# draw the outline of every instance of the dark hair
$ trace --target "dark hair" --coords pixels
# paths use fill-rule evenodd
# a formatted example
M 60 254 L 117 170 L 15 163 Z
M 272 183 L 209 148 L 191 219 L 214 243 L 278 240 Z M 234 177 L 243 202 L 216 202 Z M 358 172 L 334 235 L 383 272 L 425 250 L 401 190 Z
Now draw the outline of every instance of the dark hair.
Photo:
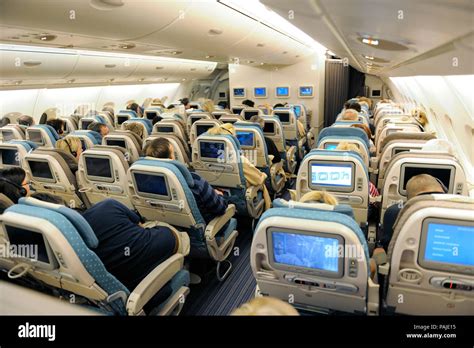
M 0 180 L 0 193 L 2 193 L 6 196 L 16 204 L 20 198 L 24 196 L 21 192 L 23 188 L 22 184 L 26 176 L 26 173 L 23 168 L 19 167 L 9 167 L 11 168 L 1 169 L 0 172 L 0 178 L 3 178 L 5 180 Z
M 127 107 L 127 109 L 135 111 L 137 114 L 138 112 L 139 105 L 136 103 L 131 103 L 133 104 L 129 104 Z
M 276 103 L 278 104 L 275 104 L 273 108 L 276 109 L 276 108 L 285 107 L 285 105 L 281 103 Z
M 254 107 L 255 103 L 251 100 L 247 99 L 243 101 L 242 104 L 250 107 Z
M 147 156 L 157 158 L 163 158 L 167 159 L 171 158 L 171 144 L 168 139 L 164 138 L 157 138 L 153 140 L 146 146 L 145 151 L 145 156 Z
M 170 104 L 166 109 L 170 110 L 175 108 L 176 107 L 172 104 Z
M 48 117 L 46 113 L 43 113 L 40 118 L 39 123 L 40 124 L 47 124 L 48 119 L 47 121 L 47 119 Z
M 92 122 L 92 123 L 88 125 L 87 129 L 95 132 L 100 133 L 101 128 L 103 127 L 107 127 L 107 125 L 103 123 L 97 122 Z
M 64 131 L 65 121 L 61 119 L 55 118 L 57 119 L 52 119 L 47 121 L 46 124 L 53 127 L 59 135 L 63 134 Z
M 155 124 L 163 119 L 163 117 L 159 115 L 158 115 L 154 117 L 152 121 L 152 124 L 155 125 Z
M 41 192 L 36 192 L 32 194 L 31 193 L 31 197 L 37 199 L 41 201 L 50 203 L 57 204 L 65 205 L 65 201 L 60 197 L 49 193 Z
M 10 119 L 7 117 L 3 117 L 0 121 L 0 127 L 6 126 L 6 125 L 10 124 Z
M 350 104 L 350 102 L 346 101 L 344 104 L 344 108 L 347 109 L 349 108 Z
M 218 102 L 218 105 L 222 107 L 223 109 L 227 109 L 228 105 L 227 101 L 222 101 Z
M 34 120 L 33 117 L 26 115 L 21 115 L 23 116 L 19 117 L 17 121 L 19 125 L 21 125 L 29 127 L 33 125 L 34 124 Z
M 189 99 L 187 98 L 184 98 L 180 99 L 180 101 L 182 105 L 186 105 L 189 104 Z
M 358 112 L 361 112 L 361 108 L 360 104 L 356 102 L 353 102 L 349 104 L 347 108 L 350 109 L 354 109 Z

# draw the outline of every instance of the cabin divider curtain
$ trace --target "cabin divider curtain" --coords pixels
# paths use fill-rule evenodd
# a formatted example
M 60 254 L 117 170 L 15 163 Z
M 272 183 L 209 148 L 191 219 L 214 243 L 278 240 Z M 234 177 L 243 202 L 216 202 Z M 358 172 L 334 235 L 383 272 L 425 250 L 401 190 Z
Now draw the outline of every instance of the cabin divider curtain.
M 365 74 L 357 70 L 352 67 L 349 67 L 349 78 L 348 95 L 348 99 L 353 98 L 357 96 L 365 96 Z
M 337 59 L 328 59 L 325 63 L 325 93 L 324 116 L 324 127 L 329 127 L 335 122 L 336 118 L 343 106 L 344 102 L 348 99 L 349 85 L 349 66 L 343 64 L 342 60 Z

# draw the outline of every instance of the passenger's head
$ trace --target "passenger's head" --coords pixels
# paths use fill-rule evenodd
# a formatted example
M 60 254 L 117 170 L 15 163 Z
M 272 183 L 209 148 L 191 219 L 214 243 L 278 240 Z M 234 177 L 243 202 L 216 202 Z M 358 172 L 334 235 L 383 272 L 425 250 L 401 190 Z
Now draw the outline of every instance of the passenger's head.
M 335 197 L 329 193 L 324 191 L 310 191 L 305 194 L 301 197 L 300 202 L 305 203 L 323 203 L 328 204 L 334 206 L 338 204 L 336 197 Z
M 55 145 L 56 148 L 64 151 L 70 154 L 76 158 L 78 161 L 82 151 L 82 143 L 79 137 L 72 136 L 68 136 L 66 137 L 58 140 Z
M 6 196 L 12 201 L 16 204 L 21 197 L 29 196 L 30 192 L 30 186 L 27 180 L 26 173 L 23 168 L 19 167 L 9 167 L 11 168 L 0 169 L 0 193 L 2 193 Z
M 434 193 L 446 193 L 441 183 L 437 179 L 430 175 L 426 174 L 420 174 L 415 176 L 414 176 L 408 180 L 406 187 L 407 197 L 408 200 L 421 194 Z
M 203 111 L 211 113 L 211 112 L 215 111 L 215 106 L 213 102 L 214 101 L 207 99 L 202 105 L 202 109 Z
M 372 139 L 372 132 L 371 132 L 369 127 L 365 124 L 352 124 L 351 127 L 356 128 L 358 128 L 364 130 L 367 135 L 368 139 Z
M 425 126 L 428 122 L 427 116 L 425 112 L 421 109 L 419 108 L 415 108 L 417 109 L 412 110 L 412 116 L 423 126 Z
M 33 126 L 35 123 L 33 117 L 26 115 L 22 115 L 17 119 L 17 123 L 20 125 L 28 127 Z
M 274 105 L 273 108 L 273 109 L 285 107 L 285 104 L 279 103 L 278 103 Z
M 169 140 L 165 138 L 156 138 L 151 141 L 145 148 L 145 156 L 150 157 L 165 159 L 170 159 L 175 160 L 174 150 L 173 146 Z
M 361 154 L 361 152 L 358 146 L 357 145 L 346 142 L 341 142 L 337 145 L 336 150 L 341 151 L 351 151 Z
M 357 102 L 351 102 L 348 107 L 349 109 L 353 109 L 357 111 L 357 112 L 361 112 L 361 107 L 359 103 Z
M 109 129 L 106 124 L 98 122 L 92 122 L 88 127 L 87 129 L 93 131 L 97 132 L 98 133 L 102 135 L 100 136 L 104 136 L 109 134 Z
M 138 104 L 134 102 L 134 103 L 129 104 L 127 107 L 128 110 L 132 110 L 135 111 L 138 116 L 140 116 L 142 115 L 141 108 Z
M 347 121 L 357 121 L 358 119 L 358 114 L 357 110 L 350 108 L 344 111 L 342 116 L 342 120 Z
M 32 194 L 31 193 L 31 197 L 39 200 L 44 202 L 51 203 L 55 204 L 66 205 L 65 201 L 60 197 L 49 193 L 41 192 L 36 192 Z
M 46 121 L 46 125 L 48 125 L 54 128 L 58 135 L 60 135 L 64 134 L 65 126 L 65 121 L 61 119 L 55 118 L 57 119 L 53 119 Z
M 181 99 L 180 100 L 181 104 L 184 105 L 185 109 L 189 109 L 190 107 L 190 103 L 189 98 L 183 98 Z
M 242 104 L 243 105 L 253 108 L 255 105 L 255 103 L 251 100 L 247 99 L 243 101 Z
M 263 129 L 265 125 L 265 121 L 264 120 L 261 116 L 257 115 L 255 115 L 250 118 L 250 122 L 257 124 Z
M 155 124 L 163 119 L 163 117 L 159 115 L 158 115 L 154 117 L 152 121 L 152 124 L 155 125 Z
M 128 122 L 124 124 L 124 129 L 132 132 L 136 134 L 142 139 L 143 139 L 144 135 L 144 128 L 142 124 L 137 122 Z
M 114 115 L 114 110 L 112 106 L 104 106 L 102 110 L 102 111 L 107 112 L 113 117 Z
M 242 305 L 238 308 L 233 311 L 231 315 L 240 316 L 280 316 L 284 315 L 293 316 L 298 316 L 299 314 L 293 306 L 288 303 L 276 298 L 270 297 L 257 297 Z
M 236 136 L 236 132 L 234 127 L 233 124 L 229 123 L 226 123 L 213 127 L 206 132 L 210 135 L 229 135 Z
M 218 106 L 222 107 L 222 109 L 227 109 L 228 107 L 228 102 L 226 101 L 219 101 L 218 104 Z
M 350 104 L 350 102 L 346 101 L 344 104 L 344 109 L 348 109 Z
M 369 108 L 372 106 L 372 100 L 366 97 L 360 97 L 359 99 L 359 103 L 365 102 Z

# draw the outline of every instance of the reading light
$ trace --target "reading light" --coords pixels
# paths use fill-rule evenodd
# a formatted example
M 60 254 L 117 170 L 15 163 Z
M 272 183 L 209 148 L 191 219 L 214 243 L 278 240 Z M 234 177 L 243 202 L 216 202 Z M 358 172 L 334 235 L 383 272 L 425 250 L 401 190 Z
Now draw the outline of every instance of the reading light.
M 375 39 L 365 38 L 364 39 L 363 37 L 362 42 L 369 45 L 377 46 L 379 45 L 379 41 Z

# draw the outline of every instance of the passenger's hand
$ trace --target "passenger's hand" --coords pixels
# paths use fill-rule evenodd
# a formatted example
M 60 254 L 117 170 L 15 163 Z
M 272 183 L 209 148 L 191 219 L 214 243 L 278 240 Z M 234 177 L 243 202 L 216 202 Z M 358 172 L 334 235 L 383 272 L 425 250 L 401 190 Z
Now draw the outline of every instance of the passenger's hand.
M 215 193 L 222 196 L 225 194 L 223 192 L 217 189 L 214 189 Z

